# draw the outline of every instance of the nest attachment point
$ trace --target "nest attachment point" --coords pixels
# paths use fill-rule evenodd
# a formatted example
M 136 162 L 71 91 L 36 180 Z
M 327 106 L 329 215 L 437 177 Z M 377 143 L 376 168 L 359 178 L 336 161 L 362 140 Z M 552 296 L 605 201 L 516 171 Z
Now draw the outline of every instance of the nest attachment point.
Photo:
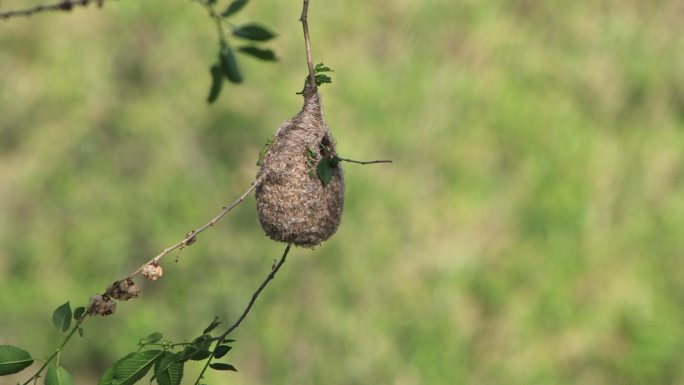
M 335 164 L 332 175 L 326 184 L 317 175 L 316 165 L 324 158 L 336 155 L 335 142 L 323 119 L 319 96 L 315 88 L 306 87 L 304 91 L 304 104 L 301 111 L 292 119 L 281 124 L 265 154 L 256 178 L 263 178 L 256 188 L 256 200 L 259 219 L 263 229 L 271 239 L 306 247 L 314 247 L 331 237 L 336 231 L 340 223 L 344 200 L 344 185 L 343 172 L 339 164 Z

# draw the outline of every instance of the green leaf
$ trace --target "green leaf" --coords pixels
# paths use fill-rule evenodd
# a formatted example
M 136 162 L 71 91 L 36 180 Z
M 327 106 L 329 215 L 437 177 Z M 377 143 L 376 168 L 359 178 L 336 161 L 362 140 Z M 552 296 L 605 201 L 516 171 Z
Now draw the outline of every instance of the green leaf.
M 112 385 L 114 382 L 114 377 L 113 379 L 114 371 L 114 366 L 123 361 L 135 355 L 137 353 L 133 352 L 126 355 L 120 359 L 115 362 L 103 375 L 98 383 L 98 385 Z
M 80 337 L 83 337 L 84 335 L 84 329 L 81 327 L 78 328 L 78 333 Z
M 34 361 L 30 354 L 24 350 L 11 345 L 0 345 L 0 376 L 3 376 L 17 373 L 30 366 Z
M 207 102 L 210 104 L 216 100 L 220 94 L 222 88 L 223 82 L 223 73 L 220 64 L 215 64 L 210 68 L 210 72 L 212 77 L 212 82 L 208 97 L 207 98 Z
M 330 160 L 330 166 L 333 168 L 337 168 L 341 159 L 338 156 L 334 155 Z
M 248 0 L 234 0 L 221 14 L 222 17 L 228 17 L 232 15 L 240 10 L 247 4 Z
M 189 359 L 193 360 L 194 361 L 200 361 L 204 360 L 210 356 L 211 352 L 208 350 L 197 349 L 190 346 L 190 350 L 193 352 L 189 355 Z
M 175 354 L 166 351 L 163 358 L 156 363 L 154 367 L 155 378 L 156 378 L 159 385 L 180 385 L 183 375 L 183 368 L 184 364 L 175 360 Z
M 227 44 L 223 44 L 220 50 L 220 56 L 219 60 L 224 74 L 228 80 L 234 83 L 241 83 L 243 80 L 238 68 L 236 59 L 232 50 Z
M 319 85 L 327 83 L 332 83 L 332 81 L 331 77 L 328 76 L 323 74 L 319 74 L 315 76 L 315 77 L 317 85 Z
M 329 183 L 334 173 L 334 167 L 331 166 L 330 161 L 326 158 L 322 158 L 319 162 L 317 166 L 317 171 L 319 178 L 325 187 Z
M 203 334 L 193 340 L 191 345 L 189 346 L 194 347 L 198 349 L 205 350 L 206 350 L 210 347 L 213 342 L 213 338 L 208 334 Z
M 256 41 L 267 41 L 277 36 L 276 34 L 261 26 L 257 24 L 248 24 L 243 26 L 236 28 L 232 31 L 234 36 L 249 40 Z
M 274 139 L 270 138 L 268 138 L 264 146 L 262 148 L 259 154 L 258 160 L 256 164 L 257 166 L 261 166 L 263 163 L 264 158 Z
M 69 329 L 71 322 L 72 316 L 72 312 L 70 307 L 70 303 L 68 301 L 58 307 L 57 307 L 53 313 L 52 318 L 52 322 L 56 329 L 63 332 Z
M 240 52 L 244 53 L 264 61 L 274 61 L 274 62 L 278 60 L 273 51 L 269 49 L 263 49 L 253 46 L 243 46 L 239 48 Z
M 105 372 L 98 383 L 98 385 L 112 385 L 113 383 L 113 366 L 112 366 Z
M 73 385 L 74 383 L 71 376 L 67 370 L 62 367 L 57 367 L 51 366 L 47 371 L 45 378 L 45 385 Z
M 86 309 L 84 308 L 86 307 L 79 307 L 75 309 L 74 312 L 73 316 L 74 320 L 78 321 L 82 316 Z
M 165 351 L 161 359 L 156 362 L 154 366 L 154 374 L 153 379 L 157 377 L 158 373 L 166 371 L 172 362 L 175 362 L 175 358 L 177 354 L 172 353 L 169 351 Z
M 214 330 L 221 322 L 220 322 L 218 317 L 215 317 L 213 321 L 204 329 L 203 334 L 207 334 Z
M 154 343 L 162 339 L 163 335 L 162 333 L 158 332 L 154 332 L 149 335 L 139 342 L 142 344 L 149 344 Z
M 314 73 L 316 74 L 324 72 L 334 72 L 331 68 L 326 66 L 322 63 L 320 63 L 316 65 L 314 69 Z
M 219 359 L 226 355 L 232 348 L 231 346 L 225 345 L 221 345 L 217 347 L 214 350 L 213 354 L 215 358 Z
M 237 372 L 237 369 L 232 365 L 224 363 L 212 363 L 208 366 L 214 370 L 229 371 L 233 371 Z
M 133 384 L 145 376 L 145 375 L 153 364 L 162 357 L 164 351 L 160 350 L 148 350 L 134 354 L 115 363 L 113 367 L 113 379 L 112 383 L 118 385 L 129 385 Z
M 189 360 L 200 361 L 208 358 L 212 353 L 208 350 L 212 343 L 211 336 L 206 334 L 197 338 L 193 341 L 192 345 L 187 346 L 182 352 L 178 353 L 175 360 L 181 362 Z

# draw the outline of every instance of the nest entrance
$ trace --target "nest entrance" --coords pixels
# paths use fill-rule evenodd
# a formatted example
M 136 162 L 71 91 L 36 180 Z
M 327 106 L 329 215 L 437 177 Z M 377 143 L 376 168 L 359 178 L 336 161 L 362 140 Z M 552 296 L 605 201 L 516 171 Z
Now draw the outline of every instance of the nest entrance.
M 256 189 L 256 199 L 259 219 L 263 229 L 271 239 L 306 247 L 313 247 L 323 242 L 335 233 L 340 223 L 344 200 L 344 181 L 341 166 L 336 165 L 328 182 L 324 184 L 317 174 L 316 165 L 327 156 L 336 155 L 335 142 L 329 129 L 323 119 L 319 96 L 315 88 L 307 87 L 304 91 L 304 104 L 301 111 L 293 118 L 279 126 L 275 135 L 263 158 L 257 177 L 263 179 Z

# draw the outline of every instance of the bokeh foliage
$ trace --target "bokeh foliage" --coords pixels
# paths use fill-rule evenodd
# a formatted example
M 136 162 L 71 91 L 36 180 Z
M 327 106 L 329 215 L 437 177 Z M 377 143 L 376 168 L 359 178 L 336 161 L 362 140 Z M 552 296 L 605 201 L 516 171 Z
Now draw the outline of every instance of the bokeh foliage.
M 296 249 L 237 334 L 233 359 L 240 372 L 227 378 L 234 384 L 551 384 L 684 384 L 684 274 L 682 269 L 684 242 L 684 32 L 681 1 L 650 1 L 389 1 L 311 2 L 310 21 L 314 58 L 335 68 L 335 83 L 323 88 L 325 116 L 337 139 L 339 155 L 357 159 L 393 158 L 395 165 L 362 166 L 346 164 L 347 200 L 339 234 L 314 251 Z M 246 81 L 240 86 L 225 84 L 220 100 L 207 107 L 207 68 L 216 55 L 215 34 L 202 8 L 183 1 L 123 0 L 69 13 L 0 22 L 0 342 L 30 347 L 35 356 L 51 351 L 60 339 L 49 324 L 53 308 L 69 299 L 75 307 L 182 236 L 240 194 L 254 177 L 259 150 L 278 124 L 298 112 L 305 66 L 298 3 L 254 1 L 235 18 L 240 22 L 262 21 L 279 33 L 272 46 L 281 60 L 276 64 L 251 63 L 242 68 Z M 139 339 L 157 329 L 177 339 L 194 336 L 213 315 L 233 320 L 283 248 L 263 237 L 251 199 L 182 254 L 178 263 L 166 260 L 163 280 L 145 285 L 140 299 L 120 305 L 117 315 L 87 322 L 84 340 L 76 340 L 62 358 L 81 383 L 90 383 Z M 26 2 L 4 0 L 6 9 Z

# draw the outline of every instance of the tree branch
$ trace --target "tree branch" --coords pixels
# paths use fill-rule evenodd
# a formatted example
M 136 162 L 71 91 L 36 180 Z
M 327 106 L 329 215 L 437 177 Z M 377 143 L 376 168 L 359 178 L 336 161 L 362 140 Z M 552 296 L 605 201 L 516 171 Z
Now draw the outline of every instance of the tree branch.
M 76 323 L 69 334 L 66 337 L 61 344 L 57 349 L 50 357 L 46 359 L 43 365 L 36 371 L 34 375 L 24 382 L 22 385 L 28 385 L 31 380 L 35 382 L 43 371 L 58 354 L 60 354 L 71 338 L 77 331 L 80 327 L 81 323 L 83 322 L 83 318 L 76 321 Z M 59 358 L 56 363 L 59 364 Z
M 317 88 L 316 81 L 313 64 L 309 31 L 308 26 L 308 12 L 309 0 L 303 0 L 303 6 L 302 13 L 299 20 L 302 22 L 303 29 L 306 51 L 307 67 L 308 65 L 310 87 L 315 90 Z
M 393 161 L 391 160 L 380 160 L 364 161 L 360 161 L 344 158 L 338 157 L 339 160 L 342 161 L 359 164 L 365 165 L 369 164 L 382 163 L 393 163 Z
M 260 293 L 274 277 L 284 263 L 291 247 L 291 244 L 288 244 L 284 251 L 283 255 L 278 262 L 273 265 L 270 272 L 262 283 L 254 293 L 251 298 L 247 306 L 244 310 L 242 314 L 235 323 L 231 326 L 222 334 L 216 338 L 220 342 L 216 345 L 218 345 L 234 330 L 238 327 L 245 318 L 251 309 Z
M 0 19 L 8 19 L 12 17 L 19 16 L 28 17 L 38 13 L 52 11 L 63 11 L 67 12 L 72 10 L 76 6 L 85 6 L 94 1 L 92 0 L 63 0 L 56 3 L 38 5 L 29 8 L 0 12 Z M 98 7 L 102 7 L 103 0 L 94 0 L 97 3 Z
M 205 224 L 194 230 L 188 233 L 184 239 L 173 245 L 166 248 L 159 254 L 141 266 L 127 277 L 129 279 L 140 273 L 144 267 L 158 262 L 163 257 L 175 249 L 182 248 L 192 245 L 196 240 L 197 235 L 209 228 L 214 226 L 218 222 L 229 212 L 235 207 L 244 201 L 247 196 L 260 184 L 264 177 L 264 175 L 254 181 L 248 189 L 236 200 L 228 206 L 224 206 L 222 211 Z
M 288 244 L 282 256 L 278 262 L 273 265 L 270 272 L 252 296 L 247 306 L 241 315 L 225 332 L 218 336 L 211 339 L 212 341 L 216 341 L 212 354 L 208 357 L 206 362 L 193 385 L 198 385 L 203 378 L 204 374 L 214 358 L 214 354 L 221 344 L 225 341 L 227 336 L 238 327 L 245 318 L 251 309 L 260 293 L 275 276 L 275 275 L 284 263 L 291 247 L 291 244 Z

